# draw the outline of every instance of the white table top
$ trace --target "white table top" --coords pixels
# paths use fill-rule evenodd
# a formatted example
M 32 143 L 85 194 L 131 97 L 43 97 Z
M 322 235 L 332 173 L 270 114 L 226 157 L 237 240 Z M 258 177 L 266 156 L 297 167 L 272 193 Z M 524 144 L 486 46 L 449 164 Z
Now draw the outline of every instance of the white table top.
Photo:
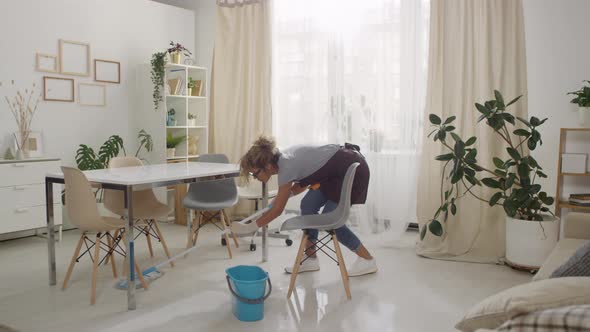
M 90 182 L 123 185 L 135 185 L 148 184 L 166 181 L 172 181 L 199 178 L 213 176 L 235 174 L 239 172 L 239 166 L 235 164 L 205 163 L 198 162 L 189 162 L 185 163 L 179 163 L 157 164 L 140 166 L 84 171 L 84 173 Z M 63 179 L 63 172 L 47 173 L 46 176 L 56 178 Z

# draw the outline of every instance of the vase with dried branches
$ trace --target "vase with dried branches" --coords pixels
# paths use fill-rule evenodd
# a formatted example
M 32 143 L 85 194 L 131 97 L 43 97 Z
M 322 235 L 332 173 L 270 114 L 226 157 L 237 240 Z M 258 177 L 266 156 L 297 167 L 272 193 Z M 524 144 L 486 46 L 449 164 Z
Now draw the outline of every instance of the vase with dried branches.
M 35 82 L 30 89 L 25 89 L 23 94 L 20 89 L 17 90 L 15 95 L 12 97 L 5 96 L 5 99 L 14 118 L 15 119 L 18 131 L 18 135 L 15 134 L 17 148 L 16 159 L 24 159 L 28 157 L 28 147 L 27 142 L 30 134 L 31 124 L 39 103 L 41 96 L 37 91 Z M 12 80 L 10 85 L 14 86 L 15 84 L 14 80 Z

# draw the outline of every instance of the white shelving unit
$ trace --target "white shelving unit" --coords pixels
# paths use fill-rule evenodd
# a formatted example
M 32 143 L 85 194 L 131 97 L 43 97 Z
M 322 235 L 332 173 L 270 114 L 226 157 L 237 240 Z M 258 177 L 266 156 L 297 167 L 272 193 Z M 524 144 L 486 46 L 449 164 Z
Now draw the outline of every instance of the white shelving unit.
M 154 150 L 147 159 L 151 163 L 177 162 L 188 161 L 208 152 L 209 148 L 208 138 L 209 134 L 209 101 L 207 95 L 207 69 L 203 67 L 168 63 L 165 68 L 165 85 L 161 90 L 163 101 L 159 106 L 158 110 L 154 110 L 153 97 L 152 98 L 153 86 L 150 77 L 151 68 L 149 64 L 141 65 L 137 74 L 138 99 L 139 103 L 132 123 L 136 132 L 144 128 L 154 139 Z M 196 152 L 189 149 L 189 140 L 177 145 L 175 157 L 166 157 L 166 137 L 169 132 L 174 136 L 185 136 L 190 139 L 196 136 L 198 140 Z M 167 87 L 169 79 L 181 78 L 184 83 L 183 89 L 184 94 L 170 94 Z M 202 82 L 201 94 L 197 96 L 193 95 L 186 95 L 188 81 L 189 77 Z M 176 126 L 167 126 L 167 114 L 170 109 L 175 109 Z M 196 115 L 196 126 L 188 126 L 188 114 Z
M 151 135 L 154 143 L 154 149 L 150 154 L 142 156 L 151 164 L 185 162 L 196 159 L 200 154 L 209 153 L 209 143 L 208 139 L 209 133 L 209 103 L 207 87 L 207 69 L 202 67 L 168 63 L 165 68 L 165 85 L 161 90 L 163 100 L 156 111 L 153 101 L 153 84 L 151 80 L 151 64 L 140 65 L 136 73 L 136 97 L 132 102 L 132 118 L 129 123 L 133 134 L 144 128 Z M 156 190 L 156 194 L 161 201 L 174 205 L 174 215 L 170 220 L 174 219 L 178 223 L 186 223 L 186 213 L 182 207 L 182 198 L 187 190 L 184 184 L 164 190 Z M 187 91 L 188 77 L 202 81 L 201 96 L 174 95 L 167 92 L 168 79 L 181 77 L 185 85 L 183 90 Z M 166 157 L 166 137 L 169 132 L 174 136 L 198 136 L 197 151 L 190 151 L 187 142 L 181 143 L 176 149 L 176 155 L 170 158 Z M 175 126 L 167 126 L 167 113 L 171 108 L 175 109 L 175 118 L 177 122 Z M 196 126 L 188 126 L 188 116 L 192 112 L 196 117 Z M 173 197 L 174 203 L 170 202 Z

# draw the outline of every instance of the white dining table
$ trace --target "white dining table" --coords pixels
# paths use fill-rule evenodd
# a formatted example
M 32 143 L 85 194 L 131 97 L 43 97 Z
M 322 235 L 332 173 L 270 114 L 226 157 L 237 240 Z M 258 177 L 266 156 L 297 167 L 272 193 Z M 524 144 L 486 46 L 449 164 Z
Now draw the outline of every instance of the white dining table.
M 132 205 L 133 192 L 144 189 L 215 180 L 222 178 L 231 178 L 239 176 L 239 165 L 230 164 L 191 162 L 183 163 L 158 164 L 141 166 L 84 171 L 85 176 L 93 184 L 106 189 L 120 190 L 124 192 L 125 202 L 125 218 L 126 222 L 125 231 L 125 242 L 127 250 L 125 262 L 128 268 L 127 279 L 127 296 L 128 310 L 136 309 L 135 288 L 136 279 L 134 265 L 134 221 Z M 53 199 L 53 184 L 64 184 L 63 172 L 48 173 L 45 178 L 46 200 L 47 234 L 49 270 L 49 285 L 56 285 L 56 268 Z M 267 240 L 268 231 L 267 227 L 262 228 L 262 261 L 268 261 Z M 268 205 L 268 194 L 266 185 L 262 183 L 263 198 L 262 203 L 263 208 Z M 187 226 L 189 233 L 192 232 L 192 210 L 187 209 Z

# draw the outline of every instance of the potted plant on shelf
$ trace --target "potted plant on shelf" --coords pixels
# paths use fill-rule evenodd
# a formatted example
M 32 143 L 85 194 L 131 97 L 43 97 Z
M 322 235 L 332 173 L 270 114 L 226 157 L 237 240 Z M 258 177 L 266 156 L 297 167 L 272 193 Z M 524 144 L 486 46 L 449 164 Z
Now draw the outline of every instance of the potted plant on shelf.
M 483 166 L 477 161 L 476 136 L 465 140 L 455 133 L 454 116 L 443 119 L 434 114 L 429 115 L 430 123 L 436 128 L 428 135 L 449 151 L 434 158 L 444 163 L 441 181 L 441 204 L 430 221 L 421 230 L 421 240 L 425 237 L 427 230 L 437 236 L 444 236 L 444 226 L 450 213 L 455 216 L 457 210 L 456 201 L 466 195 L 470 195 L 492 206 L 501 206 L 506 214 L 506 260 L 511 265 L 532 270 L 538 268 L 557 242 L 558 220 L 549 209 L 555 203 L 535 180 L 548 177 L 537 162 L 528 152 L 542 144 L 541 135 L 538 129 L 547 119 L 541 120 L 533 116 L 528 120 L 514 116 L 507 111 L 507 107 L 518 101 L 520 96 L 506 103 L 499 91 L 495 91 L 495 98 L 482 104 L 476 103 L 476 109 L 481 113 L 478 122 L 484 121 L 497 136 L 499 144 L 505 145 L 509 158 L 493 157 L 493 167 Z M 489 197 L 481 197 L 471 189 L 482 185 L 495 190 Z
M 167 158 L 174 158 L 175 156 L 175 150 L 178 145 L 186 139 L 186 136 L 182 135 L 181 136 L 173 137 L 171 133 L 168 133 L 166 138 L 167 154 Z
M 193 88 L 195 88 L 196 81 L 191 78 L 193 77 L 189 77 L 187 85 L 187 96 L 191 96 L 193 95 L 192 92 Z
M 170 43 L 170 48 L 166 51 L 170 54 L 171 62 L 175 64 L 180 64 L 180 57 L 181 53 L 185 55 L 183 56 L 188 56 L 192 55 L 192 53 L 182 45 L 178 43 L 174 43 L 172 40 Z
M 171 108 L 167 113 L 166 125 L 169 126 L 176 126 L 177 122 L 177 121 L 175 118 L 175 109 L 173 108 Z
M 197 126 L 196 125 L 196 116 L 192 113 L 188 113 L 188 126 L 193 127 Z
M 570 101 L 572 103 L 578 105 L 578 109 L 579 123 L 582 125 L 588 124 L 590 119 L 590 86 L 586 85 L 579 90 L 567 93 L 567 95 L 575 95 L 575 98 Z M 590 84 L 590 81 L 586 80 L 582 82 L 585 83 Z

